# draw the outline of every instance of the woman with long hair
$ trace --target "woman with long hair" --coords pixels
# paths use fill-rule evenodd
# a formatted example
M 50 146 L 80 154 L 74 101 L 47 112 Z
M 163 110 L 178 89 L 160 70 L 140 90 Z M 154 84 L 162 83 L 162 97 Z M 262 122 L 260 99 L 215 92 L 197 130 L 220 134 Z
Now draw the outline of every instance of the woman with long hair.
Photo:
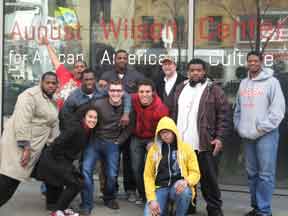
M 82 174 L 73 164 L 74 161 L 78 159 L 79 154 L 84 150 L 85 146 L 88 142 L 91 130 L 96 126 L 97 120 L 97 110 L 91 106 L 86 106 L 82 108 L 71 122 L 70 127 L 65 130 L 55 139 L 53 143 L 46 148 L 42 153 L 38 163 L 34 170 L 33 177 L 39 180 L 44 181 L 47 186 L 47 199 L 54 199 L 54 195 L 59 196 L 59 188 L 63 189 L 51 213 L 51 216 L 75 216 L 80 215 L 68 209 L 69 205 L 76 196 L 82 189 L 84 184 Z

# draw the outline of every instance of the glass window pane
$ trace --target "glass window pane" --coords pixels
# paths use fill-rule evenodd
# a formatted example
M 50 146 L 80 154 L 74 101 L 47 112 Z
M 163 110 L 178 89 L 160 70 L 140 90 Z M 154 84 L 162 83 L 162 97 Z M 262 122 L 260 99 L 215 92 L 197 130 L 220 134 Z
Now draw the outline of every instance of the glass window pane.
M 253 49 L 256 49 L 256 40 L 262 51 L 264 50 L 264 56 L 272 55 L 274 60 L 266 62 L 266 66 L 274 69 L 274 74 L 279 80 L 286 99 L 287 99 L 288 75 L 288 60 L 287 56 L 288 34 L 288 6 L 286 0 L 272 1 L 260 1 L 259 25 L 257 25 L 257 18 L 255 1 L 244 0 L 236 1 L 230 0 L 226 1 L 216 0 L 195 0 L 195 46 L 194 55 L 203 59 L 210 63 L 209 76 L 220 83 L 229 99 L 231 106 L 235 103 L 235 96 L 238 90 L 241 79 L 245 78 L 247 74 L 246 63 L 246 54 Z M 221 162 L 221 179 L 222 183 L 231 184 L 247 184 L 246 175 L 244 165 L 243 145 L 237 134 L 233 133 L 232 139 L 229 139 L 225 146 L 225 150 Z M 288 152 L 288 142 L 286 135 L 288 131 L 286 116 L 280 127 L 280 140 L 277 169 L 277 182 L 278 186 L 287 187 L 284 183 L 288 178 L 288 174 L 284 167 L 287 162 L 287 158 L 285 152 Z M 257 29 L 259 29 L 260 34 L 260 38 L 257 40 Z M 269 43 L 266 43 L 269 36 Z

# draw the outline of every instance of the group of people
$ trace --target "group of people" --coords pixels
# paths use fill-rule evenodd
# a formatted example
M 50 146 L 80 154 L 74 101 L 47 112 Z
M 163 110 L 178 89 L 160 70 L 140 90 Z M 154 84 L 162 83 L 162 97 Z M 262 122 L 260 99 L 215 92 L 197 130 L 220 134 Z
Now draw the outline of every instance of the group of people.
M 68 71 L 59 61 L 54 50 L 45 39 L 41 43 L 47 47 L 51 60 L 55 67 L 57 73 L 49 72 L 43 74 L 40 85 L 28 89 L 19 95 L 13 114 L 5 126 L 0 145 L 0 206 L 4 205 L 12 196 L 21 182 L 33 177 L 44 182 L 47 188 L 46 197 L 46 207 L 51 211 L 51 216 L 75 216 L 79 214 L 69 208 L 70 203 L 81 191 L 81 203 L 78 210 L 82 215 L 90 215 L 94 206 L 94 183 L 93 176 L 97 160 L 101 161 L 100 180 L 104 203 L 110 209 L 120 209 L 117 201 L 119 165 L 122 154 L 123 168 L 124 188 L 129 200 L 138 204 L 145 204 L 144 215 L 161 216 L 168 215 L 168 211 L 173 211 L 176 216 L 183 216 L 196 211 L 197 185 L 200 181 L 201 190 L 207 205 L 208 216 L 223 216 L 221 194 L 217 180 L 218 172 L 218 164 L 224 144 L 229 144 L 229 137 L 232 127 L 231 108 L 221 87 L 207 76 L 208 64 L 200 59 L 192 59 L 187 65 L 187 78 L 177 72 L 175 60 L 170 55 L 162 59 L 162 72 L 156 84 L 128 66 L 128 54 L 124 49 L 116 52 L 114 69 L 103 73 L 101 77 L 95 77 L 95 72 L 87 67 L 86 62 L 77 61 L 72 72 Z M 278 127 L 285 113 L 285 102 L 278 80 L 273 77 L 273 70 L 262 67 L 262 54 L 250 51 L 247 56 L 248 76 L 241 82 L 234 109 L 234 126 L 245 144 L 245 154 L 252 209 L 246 216 L 272 216 L 271 202 L 274 185 L 276 160 L 279 135 Z M 77 159 L 79 166 L 74 164 Z

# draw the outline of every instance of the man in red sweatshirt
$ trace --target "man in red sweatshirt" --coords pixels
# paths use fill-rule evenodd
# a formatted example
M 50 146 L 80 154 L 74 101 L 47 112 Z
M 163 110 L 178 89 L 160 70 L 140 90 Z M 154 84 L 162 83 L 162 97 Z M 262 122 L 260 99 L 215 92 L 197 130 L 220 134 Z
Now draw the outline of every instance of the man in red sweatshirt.
M 59 81 L 59 88 L 56 93 L 57 97 L 57 104 L 59 111 L 63 106 L 64 102 L 71 92 L 77 88 L 80 87 L 81 83 L 82 72 L 87 68 L 87 63 L 81 60 L 76 60 L 74 64 L 73 69 L 71 72 L 60 62 L 58 57 L 54 49 L 49 43 L 49 42 L 46 38 L 42 38 L 40 42 L 38 43 L 41 45 L 45 45 L 47 48 L 50 59 L 52 63 L 56 70 L 56 74 Z
M 145 156 L 148 150 L 152 144 L 158 122 L 162 117 L 170 115 L 168 109 L 157 95 L 155 91 L 155 87 L 153 82 L 149 80 L 143 80 L 138 82 L 137 94 L 132 94 L 132 106 L 135 113 L 135 125 L 131 142 L 130 147 L 132 166 L 133 173 L 135 178 L 137 189 L 140 195 L 135 204 L 142 204 L 145 200 L 145 196 L 143 176 L 145 161 Z

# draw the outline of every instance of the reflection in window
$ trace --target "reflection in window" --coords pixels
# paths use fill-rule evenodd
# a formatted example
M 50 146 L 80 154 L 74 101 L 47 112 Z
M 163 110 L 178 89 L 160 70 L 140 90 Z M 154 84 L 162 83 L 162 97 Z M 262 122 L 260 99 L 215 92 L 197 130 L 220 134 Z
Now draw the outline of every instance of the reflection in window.
M 218 31 L 218 27 L 222 22 L 222 16 L 209 16 L 210 23 L 209 21 L 208 24 L 208 35 L 212 35 L 211 36 L 211 37 L 209 36 L 208 41 L 209 39 L 209 43 L 220 43 L 221 41 L 221 31 Z

